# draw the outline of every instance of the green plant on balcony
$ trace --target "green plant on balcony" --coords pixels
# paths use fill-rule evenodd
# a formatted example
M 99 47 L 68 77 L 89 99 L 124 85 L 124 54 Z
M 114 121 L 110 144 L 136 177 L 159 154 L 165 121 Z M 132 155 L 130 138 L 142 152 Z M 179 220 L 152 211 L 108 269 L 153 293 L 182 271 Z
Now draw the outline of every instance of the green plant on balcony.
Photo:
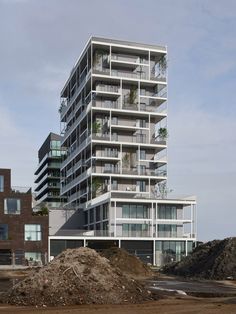
M 49 212 L 48 208 L 45 203 L 42 203 L 40 207 L 41 208 L 36 211 L 33 211 L 32 214 L 34 216 L 48 216 Z
M 137 87 L 136 89 L 133 85 L 133 87 L 131 87 L 129 92 L 128 95 L 128 103 L 131 104 L 135 104 L 137 99 Z
M 100 132 L 101 130 L 101 126 L 100 122 L 96 121 L 92 123 L 92 132 L 96 134 Z
M 130 155 L 127 153 L 126 152 L 122 159 L 123 167 L 124 168 L 129 168 L 130 166 Z
M 162 182 L 158 183 L 158 187 L 160 195 L 161 198 L 163 199 L 167 198 L 167 194 L 168 190 L 167 189 L 167 184 L 165 180 L 164 182 Z
M 166 74 L 167 66 L 167 61 L 166 56 L 163 56 L 159 61 L 159 67 L 160 73 L 161 75 L 165 75 Z
M 93 197 L 96 197 L 98 193 L 101 189 L 102 185 L 102 182 L 100 178 L 93 178 L 91 187 L 92 189 L 92 193 Z
M 106 52 L 100 49 L 97 49 L 94 54 L 93 59 L 93 64 L 94 68 L 98 68 L 100 66 L 102 69 L 102 64 L 104 57 L 106 54 Z
M 163 127 L 162 127 L 158 129 L 158 136 L 161 140 L 165 141 L 167 139 L 168 135 L 168 133 L 167 128 Z
M 44 205 L 43 205 L 40 210 L 41 216 L 48 216 L 49 212 L 48 207 Z

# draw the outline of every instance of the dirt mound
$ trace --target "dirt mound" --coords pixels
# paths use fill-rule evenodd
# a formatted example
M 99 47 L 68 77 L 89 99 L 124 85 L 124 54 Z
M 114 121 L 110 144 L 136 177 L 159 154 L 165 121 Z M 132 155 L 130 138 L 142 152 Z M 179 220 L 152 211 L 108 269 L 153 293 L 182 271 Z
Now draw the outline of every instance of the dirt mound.
M 115 247 L 104 250 L 101 254 L 101 255 L 107 258 L 110 262 L 112 266 L 118 267 L 121 271 L 127 275 L 134 277 L 150 277 L 154 274 L 153 273 L 149 267 L 143 263 L 140 259 L 133 255 L 129 254 L 126 250 Z
M 163 269 L 164 272 L 177 275 L 188 277 L 193 277 L 207 279 L 221 280 L 229 278 L 236 279 L 236 238 L 228 238 L 223 240 L 216 240 L 200 245 L 188 256 L 181 261 L 180 262 L 165 266 Z
M 16 285 L 1 297 L 1 301 L 12 304 L 23 305 L 47 305 L 51 306 L 60 305 L 91 304 L 111 304 L 127 302 L 134 303 L 152 299 L 150 292 L 146 291 L 142 285 L 122 274 L 118 268 L 113 267 L 107 259 L 101 256 L 94 250 L 87 248 L 80 248 L 78 249 L 68 249 L 55 258 L 52 262 Z

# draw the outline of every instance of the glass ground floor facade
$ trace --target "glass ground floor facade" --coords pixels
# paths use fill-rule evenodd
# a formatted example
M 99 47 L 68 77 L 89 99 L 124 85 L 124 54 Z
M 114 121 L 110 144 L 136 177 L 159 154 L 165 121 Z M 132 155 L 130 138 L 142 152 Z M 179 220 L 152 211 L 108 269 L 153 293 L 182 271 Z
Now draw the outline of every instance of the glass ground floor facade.
M 185 256 L 189 254 L 195 246 L 195 241 L 191 240 L 159 240 L 155 239 L 149 240 L 127 240 L 114 238 L 110 239 L 96 239 L 81 237 L 61 237 L 54 236 L 50 237 L 49 254 L 50 259 L 52 259 L 63 251 L 69 248 L 77 248 L 85 246 L 96 250 L 99 252 L 110 247 L 119 247 L 124 249 L 141 259 L 143 262 L 147 263 L 161 267 L 167 264 L 175 261 L 179 261 Z

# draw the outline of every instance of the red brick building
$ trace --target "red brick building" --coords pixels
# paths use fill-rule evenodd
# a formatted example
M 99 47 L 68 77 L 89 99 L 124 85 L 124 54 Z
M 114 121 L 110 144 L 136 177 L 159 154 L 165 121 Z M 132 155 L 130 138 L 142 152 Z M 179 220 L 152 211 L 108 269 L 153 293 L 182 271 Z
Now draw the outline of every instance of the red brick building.
M 43 216 L 33 212 L 32 209 L 32 198 L 31 189 L 11 187 L 11 169 L 0 169 L 0 265 L 9 264 L 21 264 L 25 265 L 29 261 L 40 263 L 44 263 L 47 259 L 48 243 L 48 215 Z

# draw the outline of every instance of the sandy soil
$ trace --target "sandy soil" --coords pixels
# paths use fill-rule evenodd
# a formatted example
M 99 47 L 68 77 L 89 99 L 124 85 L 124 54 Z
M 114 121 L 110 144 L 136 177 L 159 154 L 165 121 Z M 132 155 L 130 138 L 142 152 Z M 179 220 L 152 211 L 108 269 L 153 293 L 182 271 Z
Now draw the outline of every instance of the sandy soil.
M 186 297 L 184 298 L 174 298 L 140 304 L 114 305 L 85 305 L 68 307 L 58 308 L 41 308 L 8 306 L 0 305 L 0 313 L 16 313 L 28 314 L 32 313 L 41 314 L 41 313 L 48 314 L 110 314 L 147 314 L 159 314 L 157 313 L 166 314 L 203 314 L 236 314 L 236 298 L 221 298 L 207 299 Z

